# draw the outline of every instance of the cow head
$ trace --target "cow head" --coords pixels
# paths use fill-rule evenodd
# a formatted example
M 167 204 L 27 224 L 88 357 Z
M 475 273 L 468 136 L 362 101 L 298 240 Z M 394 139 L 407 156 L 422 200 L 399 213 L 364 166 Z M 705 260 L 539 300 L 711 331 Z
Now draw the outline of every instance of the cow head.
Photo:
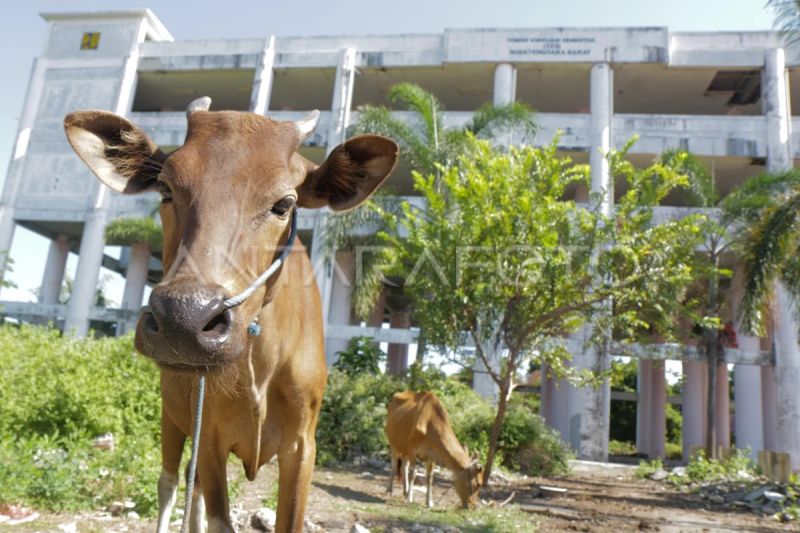
M 148 310 L 141 315 L 136 332 L 136 348 L 166 368 L 191 371 L 219 370 L 234 361 L 246 349 L 248 324 L 276 295 L 275 277 L 238 308 L 225 310 L 223 300 L 241 292 L 273 262 L 288 239 L 291 218 L 297 206 L 313 208 L 328 206 L 335 211 L 347 210 L 363 202 L 385 180 L 395 165 L 399 148 L 393 141 L 374 135 L 358 136 L 336 147 L 320 167 L 298 154 L 298 146 L 315 129 L 319 114 L 315 111 L 302 121 L 276 121 L 249 112 L 209 112 L 210 98 L 193 101 L 187 110 L 188 128 L 185 144 L 170 154 L 164 154 L 142 130 L 120 116 L 105 111 L 77 111 L 65 117 L 65 130 L 71 146 L 104 184 L 124 195 L 157 190 L 162 196 L 160 211 L 164 234 L 163 261 L 165 277 L 152 291 Z
M 477 453 L 471 457 L 469 465 L 465 468 L 455 477 L 454 484 L 457 493 L 464 509 L 475 508 L 478 503 L 479 490 L 483 483 L 483 475 L 484 471 L 483 466 L 479 463 Z M 468 454 L 466 447 L 465 450 Z

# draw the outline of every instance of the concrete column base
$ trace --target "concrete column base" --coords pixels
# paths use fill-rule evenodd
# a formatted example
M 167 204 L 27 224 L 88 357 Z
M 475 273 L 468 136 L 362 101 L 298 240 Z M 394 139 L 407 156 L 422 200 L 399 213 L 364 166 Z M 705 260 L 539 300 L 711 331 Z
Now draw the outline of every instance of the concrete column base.
M 699 361 L 683 361 L 683 367 L 684 381 L 682 395 L 682 407 L 683 425 L 682 429 L 683 441 L 683 460 L 687 462 L 690 458 L 690 452 L 692 448 L 705 445 L 706 426 L 707 384 L 707 363 Z
M 131 311 L 137 311 L 142 307 L 144 292 L 147 282 L 151 252 L 149 245 L 142 243 L 136 243 L 131 247 L 126 274 L 126 280 L 122 303 L 122 308 Z M 118 325 L 118 335 L 122 335 L 135 329 L 138 318 L 127 322 L 123 322 Z
M 96 209 L 87 216 L 82 235 L 79 253 L 79 260 L 72 291 L 67 309 L 64 330 L 66 334 L 78 337 L 83 337 L 88 333 L 90 308 L 93 307 L 104 250 L 105 240 L 104 234 L 107 217 L 106 209 Z
M 718 365 L 717 374 L 716 399 L 715 411 L 716 427 L 716 439 L 717 445 L 726 448 L 730 447 L 731 442 L 730 435 L 730 384 L 727 366 L 724 362 Z
M 332 269 L 331 292 L 328 319 L 328 325 L 351 325 L 352 295 L 355 273 L 354 252 L 339 252 L 335 254 L 335 263 Z M 338 359 L 338 353 L 348 348 L 348 341 L 341 339 L 325 339 L 326 362 L 330 368 Z
M 663 360 L 652 361 L 651 374 L 650 409 L 650 434 L 648 455 L 652 458 L 666 458 L 665 450 L 666 434 L 666 388 L 665 365 Z
M 638 362 L 637 385 L 637 403 L 636 444 L 637 452 L 645 455 L 649 457 L 651 448 L 650 441 L 652 432 L 651 429 L 652 415 L 651 410 L 652 399 L 653 360 L 641 359 Z
M 409 366 L 408 357 L 408 344 L 401 344 L 389 343 L 387 353 L 387 373 L 394 375 L 403 375 Z M 406 311 L 395 311 L 390 316 L 390 328 L 408 329 L 410 326 L 410 313 Z
M 771 366 L 761 367 L 761 383 L 764 443 L 764 449 L 770 451 L 778 451 L 777 436 L 777 402 L 775 382 L 775 368 Z
M 761 373 L 760 367 L 754 366 L 737 364 L 734 368 L 734 417 L 735 444 L 738 449 L 750 448 L 750 456 L 753 461 L 757 460 L 757 452 L 764 449 L 762 400 Z M 740 347 L 744 348 L 744 340 L 739 340 Z M 757 348 L 758 339 L 755 339 Z
M 64 277 L 65 268 L 68 257 L 69 249 L 66 235 L 60 235 L 55 239 L 51 240 L 49 248 L 39 296 L 39 303 L 50 305 L 58 304 Z

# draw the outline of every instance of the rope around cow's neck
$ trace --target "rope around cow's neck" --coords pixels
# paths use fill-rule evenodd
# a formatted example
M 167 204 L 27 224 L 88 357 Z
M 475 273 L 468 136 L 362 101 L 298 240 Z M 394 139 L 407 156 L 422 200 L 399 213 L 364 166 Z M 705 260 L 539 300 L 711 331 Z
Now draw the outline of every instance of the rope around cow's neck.
M 181 528 L 181 533 L 185 533 L 188 524 L 191 511 L 192 501 L 192 494 L 196 472 L 196 467 L 202 416 L 204 393 L 205 395 L 205 377 L 201 375 L 198 381 L 197 399 L 192 439 L 192 446 L 188 472 L 186 482 L 187 482 L 184 506 L 184 513 Z
M 192 494 L 196 472 L 197 459 L 202 418 L 203 403 L 205 392 L 205 375 L 200 375 L 198 381 L 198 393 L 193 428 L 191 456 L 187 475 L 184 508 L 184 513 L 181 526 L 181 533 L 185 533 L 190 520 L 192 501 Z M 224 301 L 224 306 L 226 310 L 242 304 L 274 274 L 284 262 L 292 248 L 296 237 L 297 229 L 297 215 L 294 211 L 291 216 L 291 228 L 287 243 L 278 258 L 257 278 L 241 293 Z M 260 327 L 256 316 L 248 327 L 248 335 L 257 337 L 260 333 Z M 250 360 L 251 388 L 255 387 L 252 362 Z

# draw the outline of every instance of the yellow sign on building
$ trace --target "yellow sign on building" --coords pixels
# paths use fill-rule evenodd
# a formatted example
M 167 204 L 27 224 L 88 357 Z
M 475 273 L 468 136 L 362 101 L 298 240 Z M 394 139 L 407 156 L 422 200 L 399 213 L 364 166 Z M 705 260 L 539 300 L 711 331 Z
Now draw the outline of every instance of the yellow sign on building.
M 81 50 L 93 50 L 98 48 L 100 37 L 100 32 L 87 32 L 83 34 L 81 45 Z

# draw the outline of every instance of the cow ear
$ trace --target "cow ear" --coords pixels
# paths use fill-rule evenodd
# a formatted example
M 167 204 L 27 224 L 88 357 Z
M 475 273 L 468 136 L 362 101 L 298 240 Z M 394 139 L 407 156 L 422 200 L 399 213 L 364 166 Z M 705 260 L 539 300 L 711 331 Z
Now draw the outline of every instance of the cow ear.
M 398 157 L 399 147 L 395 142 L 385 137 L 374 135 L 362 135 L 351 139 L 335 148 L 322 165 L 308 172 L 305 180 L 298 190 L 299 196 L 298 203 L 301 207 L 316 208 L 328 205 L 333 211 L 344 211 L 355 207 L 367 199 L 386 179 L 394 168 Z
M 75 151 L 101 181 L 115 191 L 128 194 L 138 193 L 155 187 L 157 179 L 166 156 L 142 130 L 121 116 L 105 111 L 90 110 L 73 112 L 65 117 L 64 124 L 67 139 Z

